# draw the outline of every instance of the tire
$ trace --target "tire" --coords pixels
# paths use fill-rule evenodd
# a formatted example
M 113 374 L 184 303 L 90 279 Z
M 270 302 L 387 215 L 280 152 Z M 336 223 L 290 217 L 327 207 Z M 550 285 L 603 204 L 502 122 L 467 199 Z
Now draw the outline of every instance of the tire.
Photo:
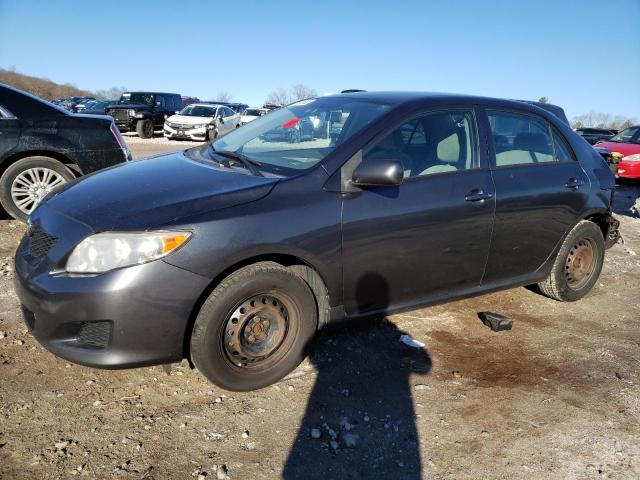
M 558 252 L 549 276 L 538 285 L 543 294 L 551 298 L 561 301 L 577 301 L 589 293 L 597 281 L 603 265 L 605 248 L 605 243 L 601 229 L 594 222 L 583 220 L 576 225 L 568 234 Z
M 148 119 L 139 120 L 136 124 L 136 129 L 137 135 L 141 138 L 152 138 L 154 134 L 154 126 L 152 120 Z
M 317 330 L 317 309 L 315 299 L 307 283 L 284 267 L 273 262 L 263 262 L 242 268 L 224 279 L 207 298 L 196 318 L 190 341 L 192 361 L 201 373 L 215 384 L 225 389 L 235 391 L 249 391 L 267 386 L 279 380 L 296 368 L 305 357 L 308 345 Z
M 74 179 L 74 174 L 61 162 L 52 158 L 41 156 L 33 156 L 21 159 L 9 166 L 0 178 L 0 203 L 7 213 L 17 220 L 26 221 L 29 215 L 46 194 L 60 186 Z M 32 194 L 28 192 L 30 185 L 34 188 Z M 35 188 L 37 184 L 41 188 Z

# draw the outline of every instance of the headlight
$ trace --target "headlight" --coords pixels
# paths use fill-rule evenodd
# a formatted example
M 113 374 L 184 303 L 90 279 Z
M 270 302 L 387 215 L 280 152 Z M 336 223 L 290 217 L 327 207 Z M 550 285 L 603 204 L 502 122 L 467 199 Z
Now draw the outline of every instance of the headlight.
M 129 110 L 128 111 L 128 115 L 131 116 L 135 116 L 136 112 L 135 110 L 131 109 Z
M 75 247 L 67 261 L 66 271 L 70 273 L 98 273 L 122 267 L 145 263 L 161 258 L 176 250 L 190 238 L 191 232 L 172 232 L 120 233 L 116 232 L 100 233 L 88 237 Z
M 167 121 L 165 121 L 165 126 L 172 127 L 173 127 L 173 124 L 171 122 Z
M 636 162 L 636 161 L 640 162 L 640 154 L 633 154 L 622 158 L 621 161 L 627 161 Z

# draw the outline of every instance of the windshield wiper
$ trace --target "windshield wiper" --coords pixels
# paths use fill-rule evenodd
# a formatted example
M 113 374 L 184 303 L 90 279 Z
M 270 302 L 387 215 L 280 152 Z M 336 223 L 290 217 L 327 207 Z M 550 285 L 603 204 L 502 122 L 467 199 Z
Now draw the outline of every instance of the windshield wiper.
M 238 161 L 253 174 L 256 176 L 263 176 L 263 174 L 259 171 L 257 167 L 261 167 L 263 165 L 261 163 L 255 160 L 250 158 L 245 155 L 235 151 L 225 150 L 216 150 L 212 147 L 214 153 L 227 158 Z

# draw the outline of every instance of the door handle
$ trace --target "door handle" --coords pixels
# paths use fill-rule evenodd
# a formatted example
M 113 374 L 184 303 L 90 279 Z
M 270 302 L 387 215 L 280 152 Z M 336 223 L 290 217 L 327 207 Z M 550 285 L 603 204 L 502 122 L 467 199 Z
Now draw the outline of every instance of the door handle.
M 477 202 L 485 200 L 490 199 L 493 197 L 493 193 L 488 192 L 484 192 L 481 190 L 475 190 L 465 196 L 465 201 L 472 202 Z
M 583 185 L 583 182 L 573 177 L 572 177 L 565 183 L 565 187 L 571 189 L 577 189 Z

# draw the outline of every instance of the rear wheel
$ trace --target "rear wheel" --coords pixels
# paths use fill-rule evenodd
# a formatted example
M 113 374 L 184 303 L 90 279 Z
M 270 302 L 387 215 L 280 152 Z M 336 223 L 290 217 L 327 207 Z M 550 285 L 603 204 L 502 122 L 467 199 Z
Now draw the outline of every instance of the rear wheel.
M 41 156 L 25 157 L 9 166 L 0 178 L 0 202 L 5 210 L 14 218 L 25 221 L 30 214 L 48 193 L 75 178 L 74 174 L 62 163 L 52 158 Z
M 558 252 L 549 277 L 537 285 L 546 296 L 562 301 L 576 301 L 588 294 L 591 290 L 599 277 L 603 265 L 605 246 L 602 230 L 594 223 L 589 221 L 580 221 L 567 236 Z
M 212 382 L 227 390 L 244 391 L 258 389 L 276 382 L 297 367 L 306 355 L 307 347 L 317 328 L 317 310 L 314 297 L 308 285 L 300 278 L 281 265 L 269 261 L 242 268 L 225 279 L 215 288 L 203 305 L 196 319 L 191 338 L 191 357 L 198 370 Z
M 139 120 L 136 125 L 136 132 L 140 138 L 152 138 L 154 133 L 154 127 L 153 122 L 149 119 L 145 119 L 143 120 Z

